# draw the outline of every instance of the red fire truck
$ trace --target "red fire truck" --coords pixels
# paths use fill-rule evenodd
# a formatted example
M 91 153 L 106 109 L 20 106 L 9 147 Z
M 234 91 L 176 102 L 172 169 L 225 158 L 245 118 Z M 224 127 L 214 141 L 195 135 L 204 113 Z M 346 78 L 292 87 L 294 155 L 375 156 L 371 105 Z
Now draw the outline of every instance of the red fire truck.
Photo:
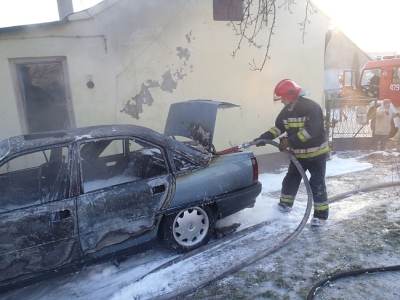
M 358 84 L 356 83 L 357 79 L 354 71 L 345 71 L 343 77 L 343 92 L 345 97 L 357 95 L 357 96 L 380 100 L 385 99 L 390 99 L 395 106 L 400 108 L 400 58 L 384 57 L 383 59 L 367 62 L 363 68 L 359 80 Z
M 367 62 L 360 72 L 352 70 L 344 71 L 340 79 L 342 87 L 339 93 L 334 96 L 326 96 L 326 105 L 330 136 L 333 142 L 338 142 L 350 145 L 358 142 L 365 145 L 370 143 L 366 141 L 374 136 L 373 109 L 378 106 L 383 99 L 390 99 L 392 103 L 391 112 L 400 112 L 400 58 L 396 57 L 384 57 L 381 59 Z M 393 131 L 400 126 L 400 118 L 395 117 L 392 123 Z

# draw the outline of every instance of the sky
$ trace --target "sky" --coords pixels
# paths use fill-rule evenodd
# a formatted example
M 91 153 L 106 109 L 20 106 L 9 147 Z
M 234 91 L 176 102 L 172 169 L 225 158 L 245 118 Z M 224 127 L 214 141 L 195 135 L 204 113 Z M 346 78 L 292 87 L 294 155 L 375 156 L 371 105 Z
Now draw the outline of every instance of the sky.
M 323 11 L 332 18 L 333 25 L 345 33 L 361 48 L 367 52 L 379 52 L 394 51 L 400 53 L 400 40 L 397 35 L 396 31 L 399 26 L 400 0 L 312 0 Z
M 6 27 L 18 25 L 39 23 L 53 21 L 59 20 L 57 4 L 57 0 L 0 0 L 0 27 Z M 73 0 L 74 11 L 80 11 L 101 2 L 101 0 Z
M 398 18 L 400 10 L 400 0 L 312 0 L 321 10 L 331 17 L 333 25 L 345 33 L 358 45 L 366 52 L 396 52 L 400 53 L 400 41 L 395 30 L 398 28 Z M 58 20 L 57 0 L 0 0 L 0 27 L 5 27 L 17 25 L 28 24 Z M 74 10 L 79 11 L 101 2 L 101 0 L 73 0 Z

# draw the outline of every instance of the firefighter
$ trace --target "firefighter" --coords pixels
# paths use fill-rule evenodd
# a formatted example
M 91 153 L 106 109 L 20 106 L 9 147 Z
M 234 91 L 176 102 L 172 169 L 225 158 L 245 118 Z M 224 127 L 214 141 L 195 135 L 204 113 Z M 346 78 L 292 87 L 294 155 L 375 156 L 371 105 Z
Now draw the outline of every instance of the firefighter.
M 313 218 L 311 222 L 311 226 L 320 226 L 324 224 L 328 217 L 329 209 L 325 182 L 326 162 L 329 151 L 330 151 L 327 140 L 324 127 L 324 120 L 321 107 L 313 101 L 305 97 L 301 87 L 295 82 L 288 79 L 284 79 L 277 84 L 274 91 L 274 101 L 280 101 L 284 104 L 284 108 L 280 112 L 275 121 L 275 126 L 270 129 L 254 140 L 257 147 L 266 145 L 262 140 L 271 140 L 280 137 L 280 150 L 290 150 L 296 157 L 306 172 L 307 169 L 311 175 L 310 182 L 314 200 L 314 211 Z M 291 210 L 302 178 L 295 165 L 290 163 L 287 173 L 282 183 L 280 201 L 278 206 L 281 211 L 288 212 Z M 286 137 L 281 137 L 285 133 Z

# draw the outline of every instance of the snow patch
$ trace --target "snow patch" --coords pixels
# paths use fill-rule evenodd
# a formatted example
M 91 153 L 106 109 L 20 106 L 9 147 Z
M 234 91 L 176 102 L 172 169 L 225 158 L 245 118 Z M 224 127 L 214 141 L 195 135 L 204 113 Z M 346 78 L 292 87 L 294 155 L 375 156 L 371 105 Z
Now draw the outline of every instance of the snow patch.
M 331 159 L 327 161 L 326 177 L 329 177 L 341 175 L 354 172 L 366 170 L 371 168 L 374 166 L 370 163 L 366 162 L 360 162 L 358 158 L 341 158 L 335 155 Z M 280 173 L 276 174 L 264 173 L 259 175 L 259 180 L 262 184 L 262 193 L 276 191 L 280 190 L 282 181 L 286 174 L 286 170 Z
M 374 166 L 370 163 L 366 162 L 361 162 L 359 161 L 360 157 L 352 158 L 341 158 L 335 155 L 327 162 L 327 166 L 326 175 L 328 177 L 342 175 L 348 173 L 356 172 L 366 170 L 371 168 Z
M 241 211 L 235 214 L 223 219 L 218 222 L 217 226 L 227 226 L 233 223 L 241 223 L 240 229 L 248 227 L 266 220 L 291 219 L 298 220 L 299 216 L 304 213 L 306 205 L 303 195 L 303 202 L 299 201 L 295 201 L 292 213 L 286 215 L 281 213 L 277 208 L 278 198 L 279 196 L 274 197 L 269 193 L 279 191 L 281 188 L 281 184 L 283 179 L 286 174 L 286 169 L 284 172 L 277 174 L 270 174 L 264 173 L 259 175 L 259 180 L 262 184 L 262 193 L 257 197 L 255 206 Z M 341 158 L 335 155 L 327 163 L 327 177 L 332 176 L 336 176 L 372 168 L 372 164 L 365 162 L 361 162 L 356 158 Z M 297 198 L 302 198 L 299 194 Z

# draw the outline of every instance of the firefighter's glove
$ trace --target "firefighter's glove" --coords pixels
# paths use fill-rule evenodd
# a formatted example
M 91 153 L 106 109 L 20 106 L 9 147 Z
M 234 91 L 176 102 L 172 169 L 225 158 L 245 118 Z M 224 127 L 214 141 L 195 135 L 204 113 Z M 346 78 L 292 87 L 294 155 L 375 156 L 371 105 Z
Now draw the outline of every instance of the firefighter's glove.
M 283 137 L 281 138 L 280 139 L 279 146 L 279 150 L 282 151 L 287 151 L 289 147 L 289 142 L 287 137 Z
M 253 140 L 253 142 L 257 148 L 258 147 L 265 146 L 266 144 L 265 139 L 257 138 Z

